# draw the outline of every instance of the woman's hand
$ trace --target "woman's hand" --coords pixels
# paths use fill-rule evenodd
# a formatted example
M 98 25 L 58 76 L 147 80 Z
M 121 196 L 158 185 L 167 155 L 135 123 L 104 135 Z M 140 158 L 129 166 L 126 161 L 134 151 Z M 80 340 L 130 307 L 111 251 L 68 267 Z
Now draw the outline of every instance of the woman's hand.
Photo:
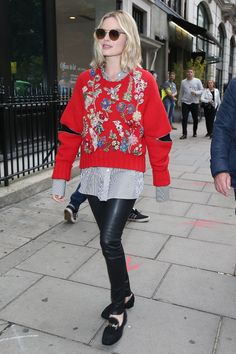
M 65 201 L 65 197 L 63 196 L 56 195 L 52 195 L 52 199 L 55 200 L 55 201 L 60 203 Z

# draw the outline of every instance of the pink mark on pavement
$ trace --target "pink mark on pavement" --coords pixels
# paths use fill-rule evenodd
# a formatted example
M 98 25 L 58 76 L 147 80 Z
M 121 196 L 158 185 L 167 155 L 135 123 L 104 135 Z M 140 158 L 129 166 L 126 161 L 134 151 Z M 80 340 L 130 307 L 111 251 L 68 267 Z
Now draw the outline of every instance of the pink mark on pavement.
M 132 260 L 130 256 L 127 256 L 126 261 L 127 272 L 128 271 L 135 270 L 139 268 L 139 264 L 133 264 L 132 266 L 131 262 L 132 264 Z
M 194 227 L 203 228 L 213 228 L 217 226 L 218 222 L 213 220 L 198 220 L 194 221 L 188 221 L 183 223 L 188 224 L 190 224 L 194 226 Z
M 198 186 L 205 186 L 206 182 L 200 181 L 193 181 L 192 184 Z
M 204 186 L 213 184 L 213 182 L 209 182 L 199 181 L 193 181 L 193 183 L 191 184 L 198 186 Z

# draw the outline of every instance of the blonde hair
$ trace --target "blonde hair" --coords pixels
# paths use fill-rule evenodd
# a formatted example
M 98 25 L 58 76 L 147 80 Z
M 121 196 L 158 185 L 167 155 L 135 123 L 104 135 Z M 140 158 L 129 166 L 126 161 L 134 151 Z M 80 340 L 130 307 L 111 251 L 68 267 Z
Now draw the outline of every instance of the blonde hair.
M 141 48 L 140 39 L 136 23 L 132 16 L 128 13 L 122 10 L 119 10 L 107 13 L 102 17 L 102 18 L 97 28 L 101 28 L 105 19 L 112 17 L 116 19 L 121 29 L 125 32 L 126 36 L 126 44 L 123 51 L 121 55 L 121 60 L 120 64 L 122 70 L 127 71 L 133 70 L 135 67 L 140 66 L 141 60 Z M 94 47 L 93 49 L 94 57 L 90 65 L 95 69 L 103 65 L 106 61 L 104 55 L 103 57 L 101 46 L 98 39 L 97 40 L 96 36 L 94 32 Z

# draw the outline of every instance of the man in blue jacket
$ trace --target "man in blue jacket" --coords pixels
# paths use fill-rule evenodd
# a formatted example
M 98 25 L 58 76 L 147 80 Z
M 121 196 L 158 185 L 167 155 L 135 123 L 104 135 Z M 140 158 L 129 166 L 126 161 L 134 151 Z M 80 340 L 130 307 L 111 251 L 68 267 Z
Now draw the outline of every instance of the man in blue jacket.
M 231 186 L 236 191 L 236 77 L 230 81 L 230 82 L 225 92 L 223 101 L 217 113 L 216 120 L 214 124 L 213 135 L 211 146 L 211 170 L 215 185 L 216 190 L 226 196 L 228 196 Z M 236 192 L 235 193 L 236 198 Z

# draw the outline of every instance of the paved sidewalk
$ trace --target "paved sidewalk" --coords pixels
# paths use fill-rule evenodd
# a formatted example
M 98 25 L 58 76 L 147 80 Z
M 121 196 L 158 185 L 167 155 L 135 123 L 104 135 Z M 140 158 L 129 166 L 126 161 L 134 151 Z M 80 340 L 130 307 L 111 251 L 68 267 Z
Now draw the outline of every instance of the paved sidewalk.
M 178 130 L 173 133 L 174 142 L 171 157 L 170 169 L 172 178 L 170 201 L 158 204 L 155 200 L 150 167 L 146 172 L 144 192 L 136 205 L 138 209 L 151 216 L 150 223 L 127 223 L 123 238 L 132 288 L 136 296 L 135 308 L 128 310 L 128 320 L 122 339 L 112 347 L 102 347 L 101 336 L 105 323 L 99 313 L 109 302 L 109 287 L 105 265 L 99 245 L 98 229 L 87 203 L 82 204 L 77 225 L 65 224 L 62 218 L 64 205 L 59 205 L 50 199 L 50 190 L 43 191 L 0 210 L 0 354 L 100 354 L 104 353 L 129 354 L 236 354 L 236 285 L 235 274 L 236 252 L 236 217 L 234 212 L 235 202 L 232 194 L 229 198 L 224 198 L 215 192 L 209 170 L 209 153 L 210 141 L 205 136 L 205 122 L 201 121 L 198 137 L 180 141 L 181 127 L 177 124 Z M 67 190 L 68 197 L 77 185 L 79 178 L 74 178 L 69 184 Z M 189 133 L 193 126 L 189 125 Z

